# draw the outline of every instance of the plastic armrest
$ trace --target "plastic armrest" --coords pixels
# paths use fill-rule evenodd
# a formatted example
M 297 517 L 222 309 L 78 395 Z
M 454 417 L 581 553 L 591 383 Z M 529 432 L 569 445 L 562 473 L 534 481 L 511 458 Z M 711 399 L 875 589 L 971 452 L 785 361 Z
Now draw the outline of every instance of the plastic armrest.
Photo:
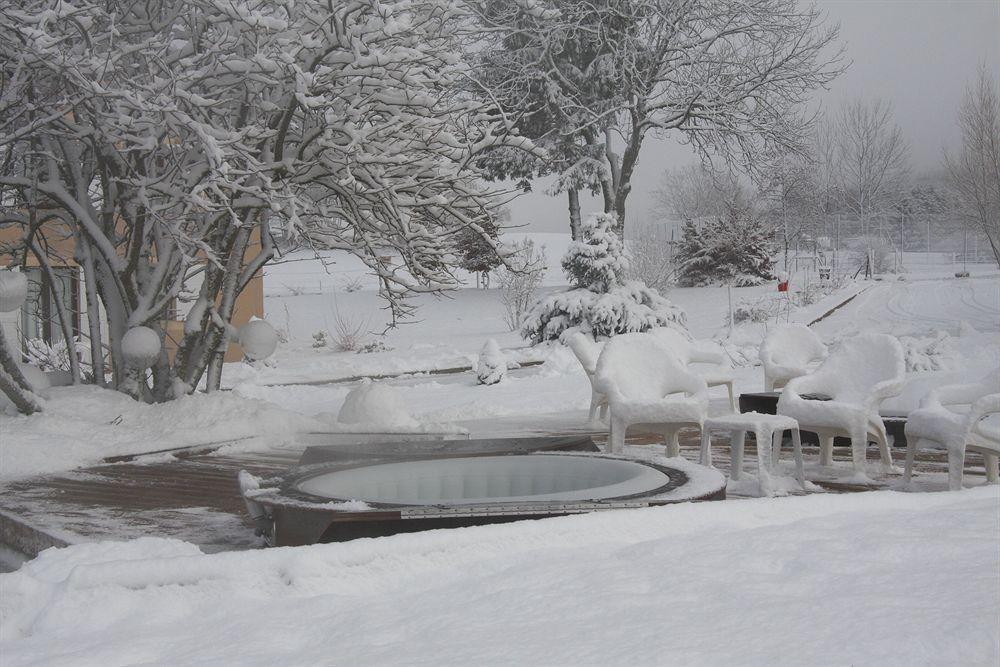
M 970 424 L 974 424 L 984 418 L 992 414 L 1000 413 L 1000 393 L 984 395 L 978 399 L 973 403 L 969 414 Z
M 946 385 L 930 391 L 921 402 L 921 407 L 931 407 L 953 405 L 969 405 L 981 398 L 988 389 L 979 383 L 958 384 Z
M 728 364 L 728 357 L 724 352 L 704 349 L 692 346 L 690 353 L 690 361 L 696 363 L 720 364 Z

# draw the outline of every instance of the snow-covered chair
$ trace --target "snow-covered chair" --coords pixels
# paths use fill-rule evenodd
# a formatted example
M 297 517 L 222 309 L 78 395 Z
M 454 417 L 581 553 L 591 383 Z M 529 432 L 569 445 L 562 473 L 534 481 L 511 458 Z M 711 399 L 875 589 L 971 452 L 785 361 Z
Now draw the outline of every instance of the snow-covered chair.
M 596 389 L 594 376 L 602 346 L 588 335 L 581 332 L 577 332 L 568 337 L 566 342 L 583 368 L 591 385 L 592 391 L 589 415 L 589 420 L 593 421 L 599 409 L 601 420 L 606 416 L 608 405 L 606 397 Z
M 785 385 L 789 380 L 808 374 L 827 356 L 827 348 L 817 334 L 805 325 L 792 323 L 779 326 L 769 330 L 760 347 L 759 356 L 763 366 L 765 391 L 771 392 Z
M 854 470 L 864 472 L 867 443 L 872 438 L 879 446 L 884 468 L 888 471 L 893 469 L 887 433 L 879 411 L 880 404 L 887 398 L 898 395 L 903 387 L 905 368 L 903 348 L 894 337 L 883 334 L 865 334 L 849 339 L 836 348 L 815 372 L 789 380 L 779 397 L 777 413 L 796 418 L 801 430 L 817 433 L 821 442 L 821 465 L 831 465 L 834 436 L 851 437 Z
M 690 340 L 678 330 L 668 327 L 653 328 L 649 333 L 655 336 L 668 347 L 681 362 L 688 366 L 688 370 L 703 378 L 709 388 L 717 386 L 725 386 L 727 390 L 731 408 L 733 412 L 737 412 L 734 390 L 735 375 L 726 355 L 723 351 L 707 349 L 696 341 Z M 691 364 L 699 364 L 692 369 Z
M 978 383 L 946 385 L 931 391 L 922 400 L 919 408 L 909 414 L 905 428 L 907 447 L 904 481 L 910 481 L 916 450 L 921 445 L 946 449 L 948 453 L 949 485 L 950 490 L 961 490 L 965 455 L 968 450 L 980 453 L 985 459 L 987 481 L 998 483 L 998 462 L 1000 458 L 1000 426 L 983 421 L 988 416 L 1000 412 L 1000 373 L 994 372 Z
M 595 376 L 595 387 L 607 397 L 610 409 L 609 451 L 622 452 L 627 428 L 632 425 L 644 424 L 657 428 L 663 433 L 669 457 L 679 455 L 678 433 L 684 427 L 695 427 L 700 429 L 707 415 L 708 398 L 706 381 L 689 371 L 656 337 L 645 334 L 623 334 L 615 337 L 605 344 L 598 361 Z

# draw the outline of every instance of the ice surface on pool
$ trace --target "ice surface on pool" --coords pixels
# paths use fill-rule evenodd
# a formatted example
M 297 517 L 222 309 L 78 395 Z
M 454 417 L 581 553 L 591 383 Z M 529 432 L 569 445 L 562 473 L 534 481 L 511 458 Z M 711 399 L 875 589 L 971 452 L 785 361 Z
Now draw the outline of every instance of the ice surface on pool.
M 655 468 L 635 462 L 594 457 L 549 455 L 471 457 L 383 464 L 321 474 L 304 480 L 297 485 L 301 491 L 322 497 L 408 505 L 528 501 L 579 501 L 626 496 L 648 492 L 670 483 L 669 477 Z

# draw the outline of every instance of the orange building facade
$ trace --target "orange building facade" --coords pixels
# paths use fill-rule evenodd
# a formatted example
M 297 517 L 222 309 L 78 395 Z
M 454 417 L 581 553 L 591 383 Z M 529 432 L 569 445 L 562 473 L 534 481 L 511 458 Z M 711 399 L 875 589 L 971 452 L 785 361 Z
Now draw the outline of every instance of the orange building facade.
M 29 252 L 22 271 L 27 273 L 29 284 L 28 298 L 20 311 L 0 314 L 0 325 L 9 342 L 16 342 L 25 350 L 29 340 L 41 340 L 50 345 L 63 339 L 58 318 L 59 304 L 70 314 L 74 336 L 85 336 L 89 333 L 82 270 L 75 260 L 75 243 L 72 233 L 61 222 L 44 223 L 37 233 L 39 244 L 46 249 L 46 256 L 52 269 L 52 279 L 43 271 L 33 253 Z M 197 294 L 200 278 L 185 285 L 182 295 L 169 309 L 161 323 L 165 334 L 164 346 L 172 360 L 181 339 L 189 306 L 184 296 Z M 254 318 L 264 318 L 263 277 L 259 272 L 237 298 L 232 323 L 237 328 Z M 22 228 L 15 226 L 0 228 L 0 267 L 6 267 L 14 261 L 10 250 L 21 244 Z M 226 362 L 239 361 L 244 357 L 240 346 L 233 341 L 227 349 L 225 357 Z M 247 251 L 248 259 L 260 250 L 259 235 L 251 243 Z M 102 324 L 102 331 L 107 332 L 107 327 Z

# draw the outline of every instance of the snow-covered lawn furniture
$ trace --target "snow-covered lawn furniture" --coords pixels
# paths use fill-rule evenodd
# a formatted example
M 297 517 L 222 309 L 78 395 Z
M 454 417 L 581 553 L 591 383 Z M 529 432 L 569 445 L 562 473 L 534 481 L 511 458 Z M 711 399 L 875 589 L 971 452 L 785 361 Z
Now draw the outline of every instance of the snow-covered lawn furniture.
M 899 394 L 903 386 L 905 370 L 904 351 L 895 337 L 883 334 L 865 334 L 847 340 L 834 350 L 822 365 L 813 373 L 790 380 L 785 386 L 779 398 L 777 413 L 797 419 L 801 430 L 815 432 L 820 439 L 821 465 L 831 465 L 834 436 L 850 437 L 852 444 L 852 459 L 855 471 L 864 472 L 867 443 L 871 438 L 879 445 L 884 469 L 892 471 L 892 463 L 886 430 L 878 409 L 885 399 Z M 814 400 L 820 397 L 830 400 Z
M 666 327 L 651 329 L 650 334 L 655 336 L 668 347 L 681 362 L 687 365 L 689 370 L 704 379 L 708 387 L 725 386 L 727 390 L 732 411 L 738 412 L 734 392 L 734 384 L 735 376 L 728 359 L 723 351 L 707 349 L 696 342 L 688 339 L 680 332 L 675 329 Z M 692 363 L 700 365 L 691 368 Z
M 731 436 L 731 479 L 737 480 L 741 478 L 746 431 L 753 431 L 756 439 L 758 455 L 758 478 L 761 482 L 761 488 L 765 488 L 764 479 L 768 472 L 775 468 L 780 458 L 782 438 L 784 431 L 791 431 L 797 481 L 804 487 L 805 483 L 799 426 L 795 419 L 786 416 L 750 412 L 738 414 L 724 415 L 707 419 L 703 422 L 700 461 L 702 465 L 712 466 L 711 441 L 712 430 L 729 432 Z
M 791 379 L 805 375 L 815 369 L 817 363 L 825 359 L 827 355 L 827 348 L 817 334 L 805 325 L 792 323 L 779 326 L 769 331 L 762 342 L 759 353 L 764 372 L 765 391 L 770 392 L 782 387 Z
M 606 416 L 608 405 L 606 397 L 597 390 L 595 383 L 595 374 L 598 360 L 602 346 L 585 333 L 577 332 L 568 337 L 566 342 L 583 368 L 591 385 L 592 393 L 589 414 L 589 421 L 593 421 L 596 413 L 600 410 L 600 418 L 602 419 Z
M 609 439 L 609 452 L 623 451 L 626 432 L 628 426 L 642 424 L 657 428 L 663 433 L 668 455 L 672 457 L 679 455 L 678 433 L 684 427 L 700 428 L 707 415 L 708 398 L 706 381 L 685 369 L 684 364 L 674 356 L 666 346 L 655 337 L 647 334 L 621 334 L 606 343 L 597 363 L 595 378 L 595 388 L 607 397 L 610 410 Z
M 907 447 L 904 480 L 908 482 L 911 478 L 915 453 L 919 445 L 948 450 L 949 490 L 958 490 L 962 488 L 963 470 L 966 451 L 978 452 L 984 457 L 988 482 L 998 483 L 998 462 L 1000 458 L 1000 426 L 982 421 L 990 415 L 1000 413 L 1000 374 L 995 373 L 978 383 L 947 385 L 931 391 L 921 402 L 920 407 L 909 414 L 905 428 Z

